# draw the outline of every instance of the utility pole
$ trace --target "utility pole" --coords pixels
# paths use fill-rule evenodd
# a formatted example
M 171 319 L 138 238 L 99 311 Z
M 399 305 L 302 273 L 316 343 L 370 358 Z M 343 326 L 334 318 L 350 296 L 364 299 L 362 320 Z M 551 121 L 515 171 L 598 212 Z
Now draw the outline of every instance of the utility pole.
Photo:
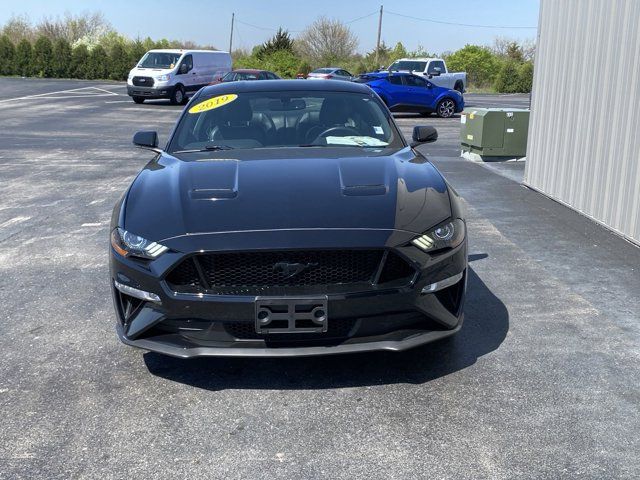
M 230 34 L 229 47 L 229 54 L 233 53 L 232 52 L 233 33 L 234 25 L 234 21 L 235 13 L 232 13 L 231 26 Z
M 383 5 L 380 6 L 379 18 L 378 27 L 377 40 L 375 57 L 376 65 L 376 69 L 380 68 L 379 61 L 379 54 L 381 35 L 382 22 L 383 10 Z

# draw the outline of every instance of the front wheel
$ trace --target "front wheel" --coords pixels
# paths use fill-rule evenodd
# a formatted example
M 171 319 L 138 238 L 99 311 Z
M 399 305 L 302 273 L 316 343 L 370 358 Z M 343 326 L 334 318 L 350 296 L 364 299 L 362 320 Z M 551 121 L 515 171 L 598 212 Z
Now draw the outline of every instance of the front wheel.
M 446 98 L 438 103 L 436 110 L 438 117 L 443 118 L 449 118 L 453 116 L 455 112 L 456 107 L 455 103 L 452 99 Z
M 170 103 L 173 105 L 178 105 L 183 103 L 185 99 L 185 93 L 184 89 L 181 85 L 177 85 L 173 90 L 173 91 L 170 97 Z
M 144 103 L 145 99 L 144 97 L 136 96 L 132 96 L 133 100 L 136 104 L 140 104 Z

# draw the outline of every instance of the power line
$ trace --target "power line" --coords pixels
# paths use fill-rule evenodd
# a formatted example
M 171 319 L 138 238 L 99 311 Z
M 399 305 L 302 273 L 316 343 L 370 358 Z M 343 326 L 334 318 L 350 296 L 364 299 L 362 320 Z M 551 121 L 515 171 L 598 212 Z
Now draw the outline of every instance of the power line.
M 235 22 L 257 29 L 265 31 L 277 31 L 279 28 L 268 27 L 257 25 L 247 22 L 239 20 L 236 15 Z M 370 13 L 356 18 L 342 23 L 346 25 L 356 22 L 363 19 L 368 18 L 374 15 L 378 14 L 378 10 Z M 291 33 L 299 33 L 303 30 L 293 30 L 285 29 Z
M 392 15 L 405 18 L 411 19 L 413 20 L 439 24 L 456 26 L 483 28 L 506 29 L 538 29 L 534 26 L 517 26 L 495 25 L 469 24 L 443 21 L 429 18 L 422 18 L 398 13 L 387 10 L 386 13 Z
M 375 12 L 372 12 L 363 16 L 359 17 L 349 21 L 343 23 L 347 25 L 360 20 L 373 16 L 378 14 L 378 11 L 373 11 Z
M 235 22 L 238 23 L 254 28 L 266 31 L 277 31 L 278 29 L 270 27 L 265 27 L 256 25 L 251 23 L 245 22 L 236 18 Z

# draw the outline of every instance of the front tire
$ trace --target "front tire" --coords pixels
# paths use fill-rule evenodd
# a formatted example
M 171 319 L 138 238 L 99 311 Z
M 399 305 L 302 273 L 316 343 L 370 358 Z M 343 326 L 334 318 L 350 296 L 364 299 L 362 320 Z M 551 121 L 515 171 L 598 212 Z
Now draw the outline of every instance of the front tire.
M 144 97 L 134 96 L 132 98 L 135 103 L 138 104 L 143 104 L 145 100 L 145 98 Z
M 445 98 L 438 103 L 436 110 L 438 117 L 443 118 L 451 118 L 454 114 L 456 109 L 456 105 L 454 101 L 449 98 Z
M 170 97 L 170 102 L 172 105 L 176 105 L 183 104 L 186 98 L 184 89 L 182 85 L 177 85 L 173 90 L 173 91 Z

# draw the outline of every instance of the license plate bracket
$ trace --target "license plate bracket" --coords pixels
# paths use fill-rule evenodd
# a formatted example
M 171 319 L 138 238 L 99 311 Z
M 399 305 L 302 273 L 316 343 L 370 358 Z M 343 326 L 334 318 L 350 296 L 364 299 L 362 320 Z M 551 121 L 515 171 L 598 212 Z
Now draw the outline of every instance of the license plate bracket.
M 255 324 L 256 332 L 260 334 L 289 333 L 325 333 L 328 329 L 328 317 L 327 312 L 328 300 L 325 296 L 310 298 L 289 298 L 257 297 L 255 304 Z

